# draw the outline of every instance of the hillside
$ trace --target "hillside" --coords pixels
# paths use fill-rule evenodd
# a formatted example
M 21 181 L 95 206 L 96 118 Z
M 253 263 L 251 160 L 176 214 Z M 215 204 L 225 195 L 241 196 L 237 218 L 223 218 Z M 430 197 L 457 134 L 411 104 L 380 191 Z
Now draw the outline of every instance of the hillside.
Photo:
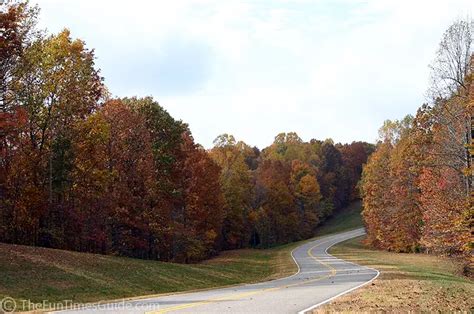
M 289 252 L 302 242 L 297 242 L 269 249 L 248 249 L 228 251 L 223 252 L 217 257 L 198 264 L 180 264 L 67 251 L 52 249 L 5 244 L 0 243 L 0 298 L 10 296 L 17 300 L 28 299 L 35 303 L 46 299 L 51 302 L 59 302 L 65 300 L 72 300 L 76 302 L 87 302 L 198 289 L 254 282 L 286 276 L 296 272 L 296 267 Z M 320 235 L 351 229 L 360 226 L 355 224 L 361 208 L 356 204 L 338 212 L 321 227 Z
M 322 225 L 318 227 L 316 235 L 322 235 L 345 231 L 346 230 L 355 229 L 363 225 L 362 217 L 360 213 L 362 206 L 362 201 L 356 201 L 347 207 L 336 211 L 333 215 L 326 220 Z
M 290 263 L 286 269 L 282 269 L 283 264 L 291 262 L 286 257 L 294 245 L 265 250 L 242 250 L 225 252 L 216 258 L 200 264 L 189 265 L 92 254 L 17 245 L 0 244 L 0 273 L 0 298 L 11 296 L 18 300 L 23 299 L 30 299 L 34 302 L 39 302 L 44 299 L 54 302 L 65 300 L 73 300 L 77 302 L 86 302 L 179 291 L 198 289 L 262 280 L 272 276 L 283 275 L 293 272 L 295 268 Z

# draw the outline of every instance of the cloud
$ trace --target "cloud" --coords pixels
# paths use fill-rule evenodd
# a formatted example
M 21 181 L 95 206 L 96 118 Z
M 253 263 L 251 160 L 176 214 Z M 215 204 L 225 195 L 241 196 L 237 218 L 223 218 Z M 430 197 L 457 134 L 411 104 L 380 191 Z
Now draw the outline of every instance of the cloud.
M 336 141 L 375 140 L 378 128 L 386 118 L 400 118 L 415 111 L 424 101 L 424 93 L 428 86 L 429 64 L 433 58 L 443 31 L 456 19 L 474 13 L 473 2 L 466 0 L 442 1 L 367 0 L 229 1 L 204 0 L 186 1 L 117 1 L 69 0 L 66 5 L 58 0 L 39 0 L 43 24 L 54 32 L 67 25 L 75 36 L 85 39 L 89 46 L 96 48 L 98 62 L 113 93 L 120 96 L 141 95 L 154 95 L 175 117 L 188 122 L 197 141 L 208 147 L 219 133 L 231 133 L 250 144 L 263 147 L 271 143 L 276 134 L 283 131 L 297 131 L 304 139 L 333 137 Z
M 143 95 L 147 95 L 152 92 L 163 97 L 175 95 L 188 95 L 200 89 L 212 75 L 212 51 L 207 45 L 200 42 L 173 34 L 168 39 L 164 40 L 158 48 L 150 48 L 131 50 L 126 47 L 121 47 L 115 51 L 114 55 L 106 59 L 101 60 L 101 65 L 106 71 L 107 82 L 112 92 L 120 95 L 128 91 Z

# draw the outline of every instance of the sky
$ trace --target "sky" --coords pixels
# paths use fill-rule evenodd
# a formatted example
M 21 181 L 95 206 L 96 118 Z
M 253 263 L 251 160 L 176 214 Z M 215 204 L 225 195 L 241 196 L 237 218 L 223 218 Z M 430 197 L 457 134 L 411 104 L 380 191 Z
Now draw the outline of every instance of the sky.
M 279 132 L 297 132 L 303 140 L 332 138 L 336 142 L 349 143 L 356 140 L 375 142 L 378 129 L 386 119 L 399 119 L 408 114 L 415 114 L 418 107 L 425 102 L 430 70 L 428 66 L 433 60 L 443 33 L 455 19 L 473 17 L 474 0 L 431 1 L 379 0 L 278 0 L 268 1 L 178 0 L 172 1 L 132 0 L 30 0 L 41 8 L 40 26 L 54 34 L 68 27 L 74 37 L 84 40 L 89 48 L 94 48 L 99 68 L 111 93 L 115 96 L 152 96 L 175 118 L 188 123 L 196 141 L 208 149 L 219 134 L 228 133 L 249 144 L 263 148 L 271 144 Z

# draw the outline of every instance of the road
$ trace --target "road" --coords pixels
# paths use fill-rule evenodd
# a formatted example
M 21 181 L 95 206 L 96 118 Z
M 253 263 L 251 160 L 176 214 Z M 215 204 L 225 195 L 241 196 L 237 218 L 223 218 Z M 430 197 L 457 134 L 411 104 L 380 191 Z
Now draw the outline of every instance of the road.
M 327 253 L 328 249 L 335 244 L 364 234 L 363 228 L 352 231 L 331 235 L 308 242 L 296 248 L 292 253 L 293 258 L 298 266 L 298 273 L 285 278 L 254 284 L 249 284 L 211 290 L 177 294 L 116 303 L 110 303 L 71 311 L 63 311 L 59 313 L 146 313 L 150 314 L 169 313 L 305 313 L 337 297 L 372 281 L 378 276 L 378 271 L 336 258 Z

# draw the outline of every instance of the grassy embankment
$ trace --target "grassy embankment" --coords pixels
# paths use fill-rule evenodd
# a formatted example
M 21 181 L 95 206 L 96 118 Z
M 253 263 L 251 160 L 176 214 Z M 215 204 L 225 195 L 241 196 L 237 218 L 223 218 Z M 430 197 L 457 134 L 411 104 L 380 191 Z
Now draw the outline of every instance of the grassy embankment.
M 377 280 L 373 283 L 339 298 L 315 312 L 403 312 L 451 312 L 455 311 L 470 312 L 474 307 L 474 283 L 467 278 L 462 276 L 462 264 L 452 259 L 422 254 L 410 254 L 394 253 L 370 249 L 364 246 L 361 242 L 362 238 L 356 238 L 337 245 L 330 249 L 330 253 L 338 257 L 378 269 L 381 273 Z
M 293 243 L 265 250 L 247 249 L 223 252 L 217 257 L 199 264 L 187 265 L 74 252 L 59 250 L 4 244 L 0 244 L 0 299 L 6 296 L 14 297 L 21 306 L 23 299 L 39 302 L 45 299 L 53 303 L 69 300 L 76 302 L 87 302 L 182 291 L 261 281 L 282 277 L 293 274 L 297 268 L 290 255 L 291 250 L 301 243 Z M 355 204 L 346 210 L 339 211 L 320 228 L 318 236 L 350 229 L 360 226 L 360 204 Z
M 362 203 L 359 201 L 353 203 L 348 207 L 335 212 L 332 217 L 329 217 L 322 225 L 318 227 L 316 235 L 320 236 L 328 234 L 342 232 L 348 230 L 359 228 L 363 226 L 362 218 L 360 213 L 362 208 Z

